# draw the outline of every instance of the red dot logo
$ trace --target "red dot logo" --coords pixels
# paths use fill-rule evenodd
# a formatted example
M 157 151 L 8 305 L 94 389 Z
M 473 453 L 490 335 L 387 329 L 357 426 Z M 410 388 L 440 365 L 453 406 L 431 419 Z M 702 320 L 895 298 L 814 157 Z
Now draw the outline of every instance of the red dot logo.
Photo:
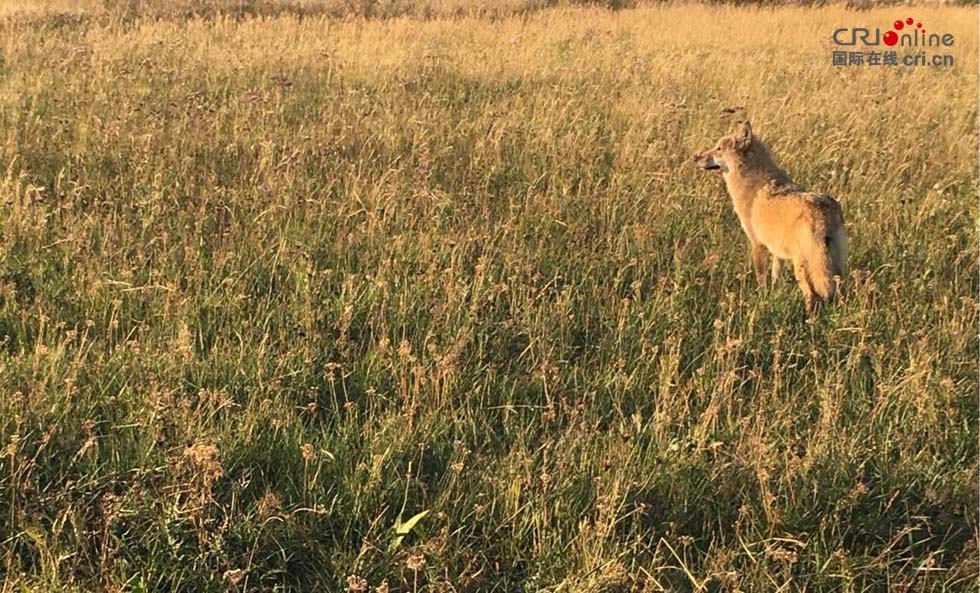
M 884 34 L 882 39 L 884 43 L 889 46 L 893 46 L 897 44 L 898 40 L 898 35 L 893 31 L 889 31 Z
M 912 25 L 914 23 L 914 19 L 910 17 L 906 19 L 906 22 L 908 25 Z
M 902 30 L 904 26 L 904 22 L 900 20 L 896 20 L 893 24 L 893 28 L 896 30 Z

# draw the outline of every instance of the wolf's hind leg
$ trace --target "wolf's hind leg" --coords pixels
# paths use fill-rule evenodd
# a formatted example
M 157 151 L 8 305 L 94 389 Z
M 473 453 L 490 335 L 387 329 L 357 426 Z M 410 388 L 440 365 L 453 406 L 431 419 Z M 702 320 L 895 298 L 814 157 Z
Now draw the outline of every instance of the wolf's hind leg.
M 760 243 L 752 243 L 752 257 L 755 271 L 758 283 L 761 287 L 765 287 L 768 263 L 768 258 L 769 254 L 767 249 Z
M 795 277 L 803 294 L 807 313 L 812 314 L 813 310 L 814 292 L 809 275 L 804 264 L 803 258 L 798 256 L 793 260 Z
M 775 286 L 778 281 L 781 272 L 781 268 L 782 260 L 774 255 L 772 256 L 771 271 L 771 277 L 772 285 Z

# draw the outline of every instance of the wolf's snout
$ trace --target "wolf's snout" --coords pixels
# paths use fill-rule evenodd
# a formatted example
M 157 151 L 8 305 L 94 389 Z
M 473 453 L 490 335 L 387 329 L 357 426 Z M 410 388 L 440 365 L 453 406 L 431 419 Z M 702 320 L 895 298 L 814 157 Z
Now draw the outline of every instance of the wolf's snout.
M 693 159 L 696 165 L 700 168 L 706 170 L 715 170 L 720 169 L 720 166 L 716 163 L 710 157 L 703 154 L 696 154 Z

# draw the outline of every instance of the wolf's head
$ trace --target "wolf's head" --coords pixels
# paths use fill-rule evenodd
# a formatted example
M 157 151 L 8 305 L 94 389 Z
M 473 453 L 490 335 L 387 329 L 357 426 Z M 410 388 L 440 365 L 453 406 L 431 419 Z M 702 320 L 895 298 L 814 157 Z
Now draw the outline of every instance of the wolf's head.
M 736 168 L 743 160 L 756 141 L 749 123 L 745 121 L 736 131 L 719 139 L 713 148 L 696 155 L 694 159 L 699 167 L 706 170 L 720 170 L 721 174 L 727 173 Z

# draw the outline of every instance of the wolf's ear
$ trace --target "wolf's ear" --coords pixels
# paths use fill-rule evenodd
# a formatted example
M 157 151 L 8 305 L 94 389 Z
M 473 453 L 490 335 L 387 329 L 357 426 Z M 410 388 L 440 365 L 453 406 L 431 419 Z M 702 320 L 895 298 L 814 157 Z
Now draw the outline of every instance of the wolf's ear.
M 743 122 L 736 135 L 736 148 L 743 149 L 747 148 L 751 144 L 753 137 L 751 126 L 749 121 Z

